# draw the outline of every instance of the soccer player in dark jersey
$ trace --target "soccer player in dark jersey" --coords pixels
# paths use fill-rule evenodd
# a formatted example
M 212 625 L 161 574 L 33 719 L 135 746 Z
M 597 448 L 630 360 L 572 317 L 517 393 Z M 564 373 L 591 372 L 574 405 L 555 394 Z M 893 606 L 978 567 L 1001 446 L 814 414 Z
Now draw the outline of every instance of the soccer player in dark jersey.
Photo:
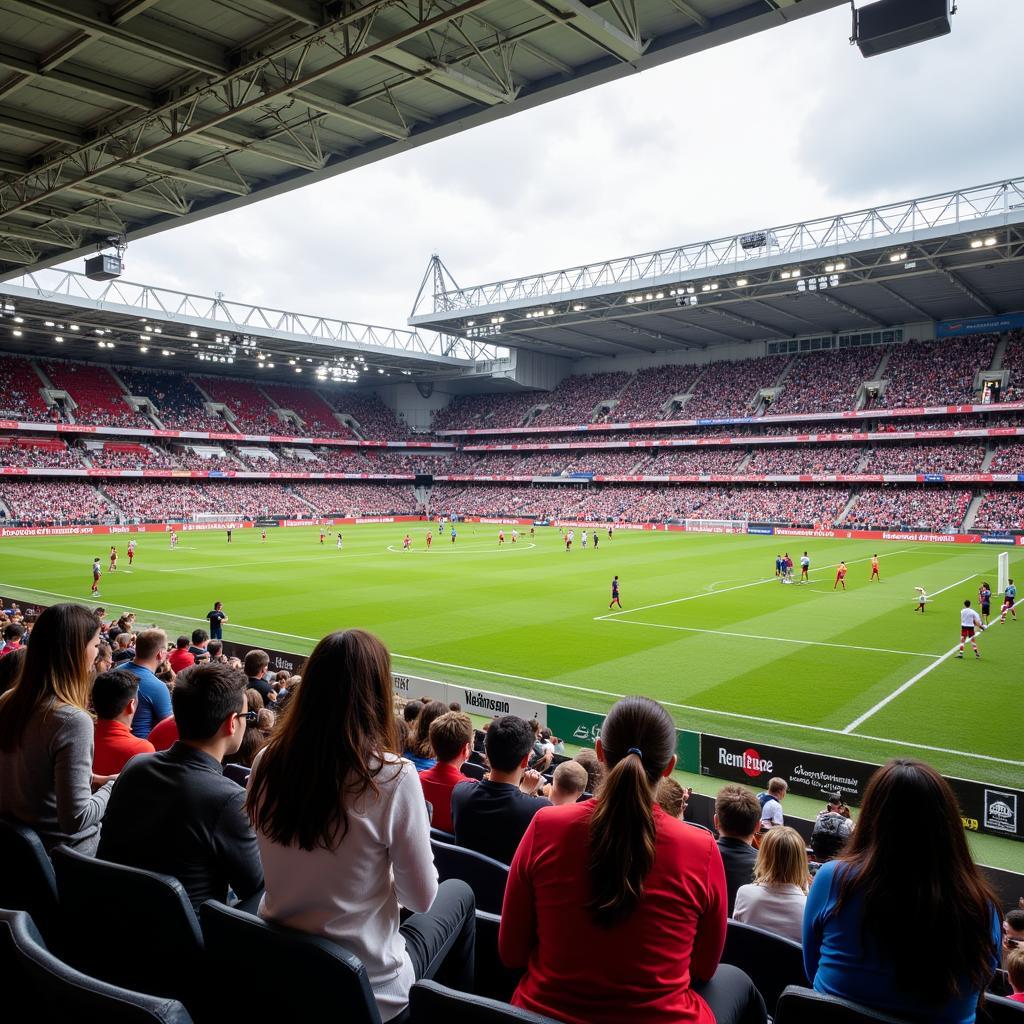
M 593 549 L 596 550 L 599 544 L 599 532 L 595 529 L 592 534 L 593 544 Z
M 989 623 L 991 599 L 991 590 L 990 586 L 987 582 L 983 582 L 979 590 L 980 613 L 982 617 L 983 623 L 987 626 Z
M 232 534 L 233 532 L 231 528 L 228 528 L 226 531 L 227 543 L 232 543 Z
M 1004 592 L 1004 601 L 1001 610 L 1001 622 L 1005 624 L 1007 612 L 1011 613 L 1013 620 L 1016 620 L 1015 602 L 1016 590 L 1013 579 L 1010 578 Z
M 611 600 L 609 604 L 609 610 L 613 605 L 617 605 L 620 609 L 622 608 L 620 599 L 619 578 L 616 574 L 611 585 Z
M 783 569 L 784 563 L 782 556 L 780 554 L 776 556 L 775 565 L 775 577 L 781 577 Z

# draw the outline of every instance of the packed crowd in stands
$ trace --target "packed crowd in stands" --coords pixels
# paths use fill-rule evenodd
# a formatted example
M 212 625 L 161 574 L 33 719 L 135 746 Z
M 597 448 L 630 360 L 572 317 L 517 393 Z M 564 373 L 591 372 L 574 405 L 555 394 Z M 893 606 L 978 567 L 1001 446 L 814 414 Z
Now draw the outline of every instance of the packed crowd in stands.
M 271 384 L 265 384 L 262 389 L 265 394 L 281 408 L 296 413 L 304 424 L 304 434 L 309 436 L 331 438 L 350 438 L 355 435 L 335 417 L 334 412 L 324 399 L 317 391 L 298 386 Z
M 295 484 L 294 493 L 303 499 L 307 507 L 306 516 L 311 515 L 308 508 L 312 507 L 314 515 L 355 516 L 390 515 L 415 515 L 418 511 L 411 486 L 376 483 L 363 483 L 353 484 L 308 482 Z
M 682 447 L 678 448 L 656 449 L 652 452 L 645 450 L 646 454 L 638 464 L 635 472 L 650 475 L 673 474 L 728 474 L 737 472 L 746 455 L 744 448 L 714 447 Z M 634 449 L 633 458 L 637 455 Z
M 616 399 L 630 379 L 630 375 L 622 371 L 570 376 L 561 381 L 554 390 L 545 396 L 546 408 L 529 424 L 533 426 L 588 423 L 593 422 L 599 402 Z
M 0 478 L 0 503 L 10 511 L 9 519 L 25 522 L 62 522 L 85 523 L 110 522 L 115 518 L 114 511 L 94 487 L 73 480 L 52 478 L 45 481 L 29 481 Z
M 56 407 L 53 412 L 49 411 L 40 392 L 43 387 L 43 382 L 29 361 L 6 355 L 0 361 L 0 418 L 7 418 L 30 422 L 47 422 L 54 419 L 60 419 Z
M 858 446 L 850 444 L 827 445 L 804 445 L 777 447 L 753 446 L 750 460 L 745 467 L 744 472 L 754 474 L 848 474 L 857 472 L 864 453 Z
M 1024 443 L 1017 442 L 1003 445 L 994 452 L 989 468 L 990 472 L 1024 472 Z
M 1007 531 L 1020 532 L 1024 526 L 1024 492 L 1017 490 L 1001 489 L 985 493 L 974 520 L 972 529 L 1003 532 Z
M 40 438 L 0 438 L 0 466 L 7 466 L 23 468 L 50 468 L 81 469 L 84 465 L 78 451 L 69 447 L 62 441 Z
M 892 348 L 882 375 L 888 382 L 885 392 L 874 405 L 886 408 L 904 408 L 922 405 L 947 405 L 973 403 L 976 397 L 974 385 L 975 374 L 992 366 L 998 335 L 975 335 L 967 337 L 926 342 L 910 341 Z
M 986 453 L 984 445 L 967 442 L 943 444 L 901 445 L 884 444 L 871 448 L 865 470 L 869 473 L 909 474 L 954 472 L 963 473 L 979 472 Z
M 350 415 L 359 425 L 359 431 L 362 438 L 368 440 L 390 439 L 395 440 L 406 439 L 413 435 L 411 429 L 375 394 L 360 394 L 343 388 L 331 398 L 332 406 L 340 413 Z
M 524 394 L 456 395 L 447 406 L 435 412 L 431 428 L 436 431 L 451 429 L 466 429 L 487 427 L 498 428 L 508 428 L 521 426 L 528 412 L 535 406 L 546 400 L 547 392 L 531 392 Z
M 147 397 L 157 410 L 157 416 L 164 429 L 189 430 L 207 432 L 230 432 L 230 427 L 222 417 L 207 410 L 205 404 L 206 400 L 191 378 L 181 373 L 132 367 L 118 368 L 118 374 L 132 395 Z
M 926 487 L 900 487 L 892 484 L 880 487 L 863 489 L 842 525 L 851 528 L 870 528 L 876 526 L 893 529 L 922 530 L 945 532 L 959 532 L 966 515 L 972 493 L 965 489 Z
M 84 453 L 94 467 L 109 469 L 126 469 L 135 470 L 179 468 L 179 463 L 168 449 L 157 446 L 149 446 L 141 444 L 109 442 L 98 448 L 86 448 Z
M 75 404 L 74 417 L 76 423 L 121 427 L 152 428 L 154 423 L 127 403 L 123 388 L 107 368 L 95 365 L 48 360 L 41 363 L 41 368 L 55 389 L 67 392 Z
M 570 456 L 563 470 L 564 474 L 583 473 L 591 473 L 597 475 L 622 475 L 649 471 L 636 468 L 644 454 L 634 449 L 610 449 L 605 451 L 593 450 L 578 450 L 561 454 Z
M 241 433 L 257 435 L 291 435 L 294 427 L 278 416 L 274 406 L 256 383 L 228 378 L 210 377 L 201 377 L 194 380 L 214 402 L 223 403 L 234 416 L 234 425 Z
M 241 463 L 232 457 L 227 449 L 220 449 L 224 454 L 216 455 L 201 455 L 192 448 L 184 447 L 175 447 L 173 451 L 173 456 L 180 466 L 189 470 L 236 472 L 244 468 Z
M 312 511 L 308 505 L 281 485 L 263 482 L 242 481 L 227 483 L 208 481 L 197 483 L 182 481 L 133 481 L 114 479 L 103 482 L 105 491 L 128 520 L 163 520 L 173 516 L 190 517 L 195 514 L 222 514 L 230 516 L 258 517 L 274 514 L 295 517 L 312 515 Z
M 563 514 L 562 509 L 572 505 L 580 496 L 575 486 L 521 487 L 496 485 L 474 485 L 440 484 L 433 488 L 429 497 L 428 511 L 431 516 L 474 515 L 505 515 L 551 517 Z
M 680 412 L 680 418 L 689 419 L 753 416 L 759 407 L 755 397 L 760 389 L 772 387 L 778 379 L 790 357 L 783 355 L 773 355 L 754 358 L 716 363 L 708 367 L 698 380 L 689 399 Z
M 632 377 L 615 406 L 607 416 L 601 417 L 599 421 L 622 422 L 662 419 L 664 408 L 669 399 L 687 394 L 700 374 L 705 369 L 704 365 L 682 364 L 641 369 Z
M 1024 330 L 1015 330 L 1007 333 L 1006 338 L 1006 344 L 1000 368 L 1009 371 L 1010 376 L 1008 387 L 1000 396 L 1002 401 L 1024 401 Z
M 843 349 L 800 355 L 792 363 L 785 375 L 782 393 L 772 402 L 769 412 L 774 415 L 801 413 L 850 410 L 856 407 L 857 392 L 863 382 L 872 378 L 881 358 L 883 350 L 877 347 Z
M 467 472 L 482 475 L 502 475 L 555 476 L 560 475 L 570 460 L 571 453 L 563 450 L 552 450 L 533 453 L 517 452 L 499 452 L 485 453 L 475 461 L 471 468 L 467 468 Z

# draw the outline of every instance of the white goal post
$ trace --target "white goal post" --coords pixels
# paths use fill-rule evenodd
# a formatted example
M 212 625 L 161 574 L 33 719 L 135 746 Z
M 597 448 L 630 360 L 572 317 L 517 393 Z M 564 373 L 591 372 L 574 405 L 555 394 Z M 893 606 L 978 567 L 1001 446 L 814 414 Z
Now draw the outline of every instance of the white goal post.
M 1003 594 L 1008 584 L 1009 578 L 1009 552 L 1005 551 L 998 554 L 998 587 L 997 594 Z
M 696 532 L 731 533 L 748 533 L 748 520 L 740 520 L 692 519 L 686 518 L 684 522 L 686 530 Z

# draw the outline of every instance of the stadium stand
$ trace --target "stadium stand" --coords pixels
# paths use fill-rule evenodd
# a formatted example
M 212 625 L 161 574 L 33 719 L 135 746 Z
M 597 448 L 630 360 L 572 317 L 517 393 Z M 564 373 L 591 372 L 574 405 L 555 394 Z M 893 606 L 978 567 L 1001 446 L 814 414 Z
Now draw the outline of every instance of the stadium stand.
M 306 515 L 311 514 L 308 510 L 312 507 L 314 515 L 364 516 L 401 514 L 406 515 L 416 515 L 418 510 L 411 486 L 378 484 L 301 483 L 295 486 L 294 493 L 303 500 L 307 507 Z
M 971 491 L 963 489 L 897 487 L 891 485 L 878 488 L 865 488 L 858 495 L 855 503 L 843 523 L 845 527 L 858 528 L 879 527 L 889 529 L 920 530 L 947 532 L 959 532 L 971 500 Z
M 830 473 L 857 473 L 864 451 L 855 445 L 835 445 L 792 446 L 775 448 L 759 446 L 752 448 L 752 455 L 743 472 L 754 474 Z
M 43 371 L 56 389 L 66 391 L 75 403 L 74 422 L 109 426 L 150 428 L 154 425 L 144 416 L 128 404 L 126 393 L 108 368 L 82 363 L 74 363 L 49 360 L 42 364 Z
M 129 520 L 159 520 L 175 514 L 184 515 L 188 518 L 197 513 L 216 513 L 231 516 L 258 517 L 273 514 L 296 517 L 313 515 L 311 507 L 285 488 L 276 484 L 245 481 L 222 483 L 206 481 L 201 484 L 185 482 L 111 480 L 104 483 L 104 490 Z
M 157 417 L 166 429 L 189 430 L 209 432 L 227 432 L 231 429 L 221 416 L 209 412 L 205 407 L 206 399 L 190 377 L 180 373 L 131 367 L 118 368 L 119 374 L 131 394 L 148 398 L 157 410 Z
M 379 397 L 373 394 L 361 394 L 350 391 L 341 391 L 334 398 L 332 404 L 339 413 L 350 416 L 358 423 L 360 436 L 366 440 L 401 440 L 410 437 L 412 432 Z
M 4 358 L 0 361 L 0 416 L 30 422 L 46 422 L 60 417 L 56 408 L 51 413 L 40 393 L 44 383 L 37 373 L 32 362 L 5 354 Z
M 538 426 L 593 422 L 599 403 L 616 399 L 630 378 L 628 374 L 619 372 L 569 376 L 545 397 L 546 406 L 530 424 Z
M 1003 532 L 1008 531 L 1019 532 L 1024 524 L 1024 492 L 1017 490 L 994 490 L 984 494 L 973 524 L 975 529 Z
M 94 447 L 88 447 L 84 453 L 94 467 L 112 469 L 154 469 L 179 468 L 179 463 L 168 449 L 131 442 L 105 442 Z
M 194 382 L 215 402 L 224 404 L 234 416 L 234 426 L 242 433 L 262 435 L 271 434 L 278 435 L 292 433 L 292 428 L 276 414 L 274 405 L 262 392 L 258 383 L 229 378 L 199 377 Z
M 84 465 L 78 451 L 69 447 L 63 440 L 51 438 L 29 437 L 8 437 L 0 436 L 0 465 L 24 468 L 35 468 L 48 467 L 72 469 L 80 469 Z
M 14 480 L 3 478 L 0 482 L 0 502 L 10 510 L 10 518 L 24 522 L 72 522 L 91 523 L 112 521 L 115 514 L 113 508 L 95 488 L 72 480 L 52 479 L 46 481 Z
M 691 396 L 680 412 L 681 419 L 753 416 L 759 407 L 756 397 L 759 390 L 775 385 L 790 357 L 783 355 L 773 355 L 755 358 L 713 363 L 698 379 Z
M 989 466 L 991 472 L 1014 472 L 1019 473 L 1024 472 L 1024 444 L 1018 442 L 1004 445 L 996 449 Z
M 975 400 L 974 378 L 977 372 L 988 369 L 991 365 L 997 341 L 996 335 L 977 335 L 932 342 L 911 341 L 892 347 L 882 376 L 889 384 L 874 406 L 893 409 L 926 404 L 956 404 L 969 403 Z
M 901 474 L 914 473 L 978 472 L 985 456 L 985 446 L 967 442 L 957 444 L 893 445 L 889 444 L 876 446 L 870 449 L 864 472 Z
M 804 354 L 795 358 L 788 368 L 783 379 L 783 390 L 770 406 L 771 414 L 841 411 L 855 408 L 858 390 L 863 382 L 872 378 L 883 351 L 878 347 L 863 347 Z
M 704 368 L 700 365 L 685 364 L 681 365 L 668 365 L 642 369 L 635 374 L 621 393 L 616 405 L 607 416 L 600 418 L 611 422 L 625 422 L 665 418 L 666 406 L 671 398 L 687 394 Z
M 295 412 L 303 422 L 303 434 L 314 437 L 337 438 L 353 438 L 354 433 L 338 421 L 332 409 L 318 392 L 308 388 L 287 385 L 265 384 L 261 390 L 281 408 Z

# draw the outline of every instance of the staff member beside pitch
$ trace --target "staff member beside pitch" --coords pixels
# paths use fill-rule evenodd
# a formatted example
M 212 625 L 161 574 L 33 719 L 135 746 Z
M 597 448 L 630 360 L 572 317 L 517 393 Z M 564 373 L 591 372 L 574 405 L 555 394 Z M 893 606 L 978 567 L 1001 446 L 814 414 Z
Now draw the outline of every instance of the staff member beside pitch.
M 961 615 L 961 638 L 957 658 L 962 659 L 965 642 L 969 639 L 976 658 L 980 659 L 980 653 L 975 638 L 975 629 L 983 631 L 985 628 L 978 613 L 971 606 L 971 600 L 965 600 Z

